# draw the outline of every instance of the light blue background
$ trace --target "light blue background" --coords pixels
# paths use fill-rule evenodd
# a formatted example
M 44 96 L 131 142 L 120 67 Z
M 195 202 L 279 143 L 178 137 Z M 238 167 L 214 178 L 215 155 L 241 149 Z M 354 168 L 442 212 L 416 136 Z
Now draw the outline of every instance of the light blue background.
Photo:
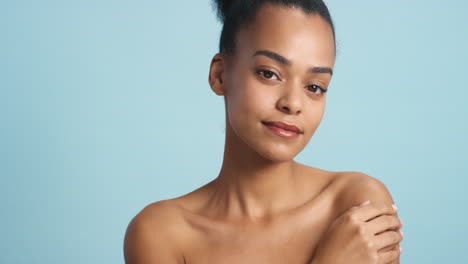
M 127 224 L 148 203 L 185 194 L 216 178 L 221 165 L 224 139 L 224 111 L 222 97 L 215 96 L 209 88 L 207 80 L 210 59 L 217 51 L 220 27 L 208 1 L 90 1 L 14 1 L 0 2 L 0 174 L 1 222 L 0 263 L 123 263 L 123 238 Z M 468 263 L 467 221 L 468 133 L 467 116 L 468 2 L 460 0 L 434 1 L 412 0 L 364 1 L 327 1 L 336 25 L 338 44 L 337 62 L 323 121 L 308 147 L 298 156 L 297 161 L 329 170 L 365 172 L 383 181 L 392 193 L 404 224 L 402 263 Z

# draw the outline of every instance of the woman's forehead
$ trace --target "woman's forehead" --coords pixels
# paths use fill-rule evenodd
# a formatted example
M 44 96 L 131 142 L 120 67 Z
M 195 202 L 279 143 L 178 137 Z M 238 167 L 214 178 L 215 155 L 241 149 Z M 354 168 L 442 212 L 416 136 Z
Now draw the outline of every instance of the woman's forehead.
M 298 8 L 285 7 L 276 5 L 266 5 L 259 10 L 255 19 L 249 26 L 241 29 L 236 38 L 236 49 L 244 56 L 251 56 L 259 50 L 268 50 L 276 52 L 288 58 L 293 62 L 309 61 L 308 63 L 320 64 L 328 67 L 332 67 L 334 62 L 335 52 L 333 33 L 330 25 L 322 18 L 316 14 L 307 14 Z

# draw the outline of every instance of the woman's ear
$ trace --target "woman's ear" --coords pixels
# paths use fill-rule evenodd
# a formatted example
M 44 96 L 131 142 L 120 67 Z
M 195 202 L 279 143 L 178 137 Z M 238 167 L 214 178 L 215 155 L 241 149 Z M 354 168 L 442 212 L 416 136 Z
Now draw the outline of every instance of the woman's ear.
M 221 54 L 218 53 L 212 58 L 209 72 L 209 76 L 208 80 L 212 90 L 218 95 L 225 95 L 225 81 L 224 83 L 225 70 L 226 62 L 224 58 Z

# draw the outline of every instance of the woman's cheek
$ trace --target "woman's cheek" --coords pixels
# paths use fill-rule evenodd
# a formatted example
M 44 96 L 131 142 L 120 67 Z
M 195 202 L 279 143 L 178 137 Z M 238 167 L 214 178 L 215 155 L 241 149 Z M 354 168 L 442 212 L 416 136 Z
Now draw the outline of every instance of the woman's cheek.
M 248 96 L 244 95 L 243 91 L 238 90 L 234 93 L 231 93 L 227 101 L 227 108 L 229 120 L 232 128 L 236 131 L 239 129 L 244 129 L 246 121 L 248 117 L 248 111 L 249 113 L 248 107 L 249 103 L 248 101 Z
M 230 103 L 231 110 L 234 112 L 250 112 L 254 109 L 256 104 L 261 103 L 257 100 L 261 100 L 260 94 L 257 87 L 251 87 L 247 82 L 236 87 L 232 92 L 229 99 Z
M 278 97 L 274 88 L 262 85 L 257 85 L 256 87 L 248 90 L 245 95 L 246 95 L 244 99 L 247 105 L 246 105 L 252 112 L 257 114 L 263 117 L 267 116 L 271 116 L 275 108 Z
M 309 113 L 305 120 L 309 120 L 309 122 L 307 122 L 308 126 L 306 128 L 305 138 L 308 142 L 313 136 L 320 125 L 324 114 L 324 108 L 323 106 L 319 106 L 312 109 L 307 112 Z

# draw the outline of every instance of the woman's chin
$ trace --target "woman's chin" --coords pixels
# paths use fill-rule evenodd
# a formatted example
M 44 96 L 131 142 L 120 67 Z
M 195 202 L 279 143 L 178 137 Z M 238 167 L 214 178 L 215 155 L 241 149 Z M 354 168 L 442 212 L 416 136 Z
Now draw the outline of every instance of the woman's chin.
M 299 153 L 302 150 L 298 150 L 290 148 L 260 148 L 256 150 L 256 152 L 265 159 L 274 162 L 284 162 L 293 160 Z

